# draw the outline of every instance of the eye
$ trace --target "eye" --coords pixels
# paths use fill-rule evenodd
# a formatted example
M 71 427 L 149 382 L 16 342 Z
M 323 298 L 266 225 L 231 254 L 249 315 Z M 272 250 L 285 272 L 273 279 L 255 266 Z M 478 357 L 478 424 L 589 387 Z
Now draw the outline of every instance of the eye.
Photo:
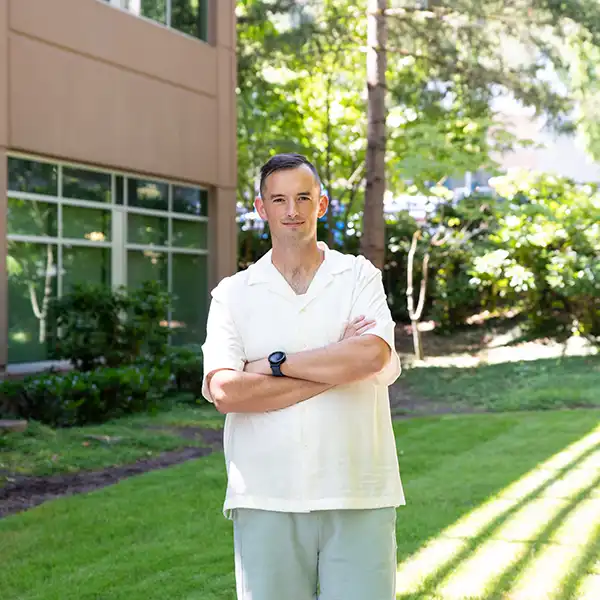
M 283 202 L 283 198 L 279 197 L 274 199 L 273 198 L 273 203 L 279 203 Z
M 301 195 L 300 200 L 310 200 L 310 196 L 302 196 Z

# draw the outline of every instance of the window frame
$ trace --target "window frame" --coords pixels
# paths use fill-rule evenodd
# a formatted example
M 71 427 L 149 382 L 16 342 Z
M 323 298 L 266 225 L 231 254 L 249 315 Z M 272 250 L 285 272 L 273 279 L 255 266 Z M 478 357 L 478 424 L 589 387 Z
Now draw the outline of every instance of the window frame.
M 7 234 L 7 241 L 41 244 L 54 244 L 57 249 L 56 267 L 57 271 L 57 297 L 63 297 L 63 247 L 88 247 L 107 248 L 111 250 L 111 287 L 115 289 L 121 286 L 128 287 L 127 263 L 129 251 L 155 251 L 167 254 L 168 291 L 172 291 L 173 275 L 173 256 L 178 254 L 185 255 L 209 256 L 211 244 L 210 213 L 210 191 L 208 187 L 178 180 L 157 177 L 133 172 L 108 169 L 74 162 L 53 160 L 29 154 L 11 151 L 6 154 L 5 160 L 16 159 L 56 165 L 58 183 L 56 196 L 25 192 L 11 191 L 7 185 L 6 198 L 43 202 L 57 205 L 57 237 L 20 234 Z M 63 236 L 63 210 L 65 206 L 110 211 L 111 216 L 110 241 L 94 241 L 83 238 L 74 239 Z M 111 175 L 111 202 L 100 202 L 67 198 L 63 197 L 63 171 L 65 167 L 74 168 Z M 167 245 L 129 243 L 128 238 L 128 214 L 135 214 L 163 218 L 168 220 Z M 167 210 L 157 210 L 128 206 L 128 178 L 160 183 L 168 185 L 168 197 Z M 186 248 L 173 246 L 173 220 L 188 221 L 207 224 L 206 248 Z M 173 187 L 186 187 L 206 192 L 207 212 L 208 216 L 201 216 L 173 211 Z M 123 204 L 117 204 L 117 186 L 119 182 L 123 187 L 122 194 Z M 31 363 L 12 363 L 8 365 L 9 370 L 17 364 L 17 369 L 27 365 L 38 365 L 42 363 L 36 361 Z M 168 318 L 171 322 L 173 315 L 170 306 Z
M 172 26 L 171 22 L 172 12 L 172 0 L 165 0 L 165 23 L 158 21 L 137 13 L 131 10 L 127 6 L 128 0 L 99 0 L 102 2 L 133 16 L 154 24 L 168 29 L 186 37 L 200 42 L 206 44 L 211 45 L 211 34 L 209 25 L 211 22 L 212 0 L 198 0 L 199 4 L 199 10 L 205 10 L 205 22 L 206 24 L 205 39 L 191 35 L 177 28 Z

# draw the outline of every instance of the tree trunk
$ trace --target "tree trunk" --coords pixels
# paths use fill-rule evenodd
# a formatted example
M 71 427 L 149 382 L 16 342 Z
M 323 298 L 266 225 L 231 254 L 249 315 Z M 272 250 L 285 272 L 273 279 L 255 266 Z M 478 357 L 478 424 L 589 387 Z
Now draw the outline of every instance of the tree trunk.
M 413 344 L 415 359 L 420 361 L 423 360 L 423 354 L 421 338 L 421 333 L 418 327 L 420 321 L 416 320 L 412 320 L 411 323 L 412 332 L 413 340 Z
M 386 72 L 387 58 L 386 54 L 387 30 L 385 11 L 388 5 L 388 0 L 368 0 L 367 79 L 368 109 L 368 123 L 366 165 L 366 184 L 361 253 L 378 268 L 383 269 L 385 254 L 385 223 L 383 209 L 383 202 L 386 185 L 385 176 L 386 128 Z
M 326 92 L 326 135 L 327 139 L 326 154 L 326 160 L 325 173 L 327 193 L 331 202 L 333 198 L 331 167 L 332 130 L 331 123 L 331 75 L 327 77 Z M 334 232 L 335 222 L 333 212 L 333 208 L 330 204 L 327 214 L 328 231 L 327 240 L 327 244 L 329 248 L 334 248 Z
M 407 307 L 411 323 L 413 339 L 414 352 L 416 360 L 423 360 L 423 352 L 421 336 L 418 326 L 423 313 L 426 297 L 428 272 L 429 252 L 425 253 L 422 266 L 422 275 L 418 301 L 416 310 L 414 304 L 414 259 L 421 233 L 418 229 L 413 235 L 407 259 L 407 287 L 406 291 L 407 299 Z

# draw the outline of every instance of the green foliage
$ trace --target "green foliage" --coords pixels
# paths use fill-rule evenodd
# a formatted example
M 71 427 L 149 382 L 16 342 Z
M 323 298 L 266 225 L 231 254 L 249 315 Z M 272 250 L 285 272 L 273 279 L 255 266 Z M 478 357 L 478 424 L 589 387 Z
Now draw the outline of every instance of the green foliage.
M 386 224 L 386 260 L 383 271 L 383 279 L 388 301 L 393 318 L 398 321 L 409 321 L 406 295 L 407 281 L 407 268 L 406 259 L 413 233 L 418 229 L 417 222 L 406 212 L 401 212 L 387 218 Z M 417 290 L 421 279 L 422 253 L 415 258 L 415 277 L 414 281 Z
M 153 364 L 160 370 L 165 369 L 170 373 L 173 390 L 178 393 L 192 393 L 195 405 L 202 397 L 203 361 L 201 347 L 197 346 L 187 346 L 183 347 L 169 347 L 165 355 L 155 360 Z M 144 357 L 140 363 L 143 365 L 152 361 L 152 357 Z
M 71 371 L 66 373 L 46 373 L 27 377 L 21 380 L 3 382 L 0 386 L 0 395 L 3 399 L 5 415 L 38 421 L 56 427 L 63 427 L 93 423 L 99 423 L 122 415 L 154 409 L 172 386 L 172 376 L 166 367 L 159 368 L 152 366 L 130 366 L 117 368 L 102 367 L 88 372 Z
M 474 260 L 472 272 L 474 284 L 491 290 L 493 294 L 515 303 L 522 303 L 531 333 L 561 337 L 579 334 L 596 341 L 600 336 L 600 194 L 595 187 L 578 185 L 568 180 L 542 174 L 521 172 L 497 179 L 495 188 L 506 201 L 498 204 L 498 230 L 488 238 L 491 246 Z
M 139 289 L 127 291 L 123 288 L 115 291 L 102 286 L 92 285 L 78 285 L 60 298 L 53 301 L 52 309 L 54 313 L 56 326 L 55 339 L 55 358 L 68 359 L 79 371 L 89 371 L 101 365 L 114 366 L 133 363 L 143 352 L 153 357 L 165 356 L 169 332 L 165 324 L 168 319 L 170 295 L 162 290 L 158 282 L 148 281 Z

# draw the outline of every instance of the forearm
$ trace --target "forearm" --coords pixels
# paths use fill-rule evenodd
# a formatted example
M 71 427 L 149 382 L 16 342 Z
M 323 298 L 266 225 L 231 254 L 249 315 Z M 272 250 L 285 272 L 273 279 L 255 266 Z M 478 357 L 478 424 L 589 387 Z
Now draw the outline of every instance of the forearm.
M 288 377 L 326 384 L 335 385 L 342 385 L 366 379 L 376 374 L 383 368 L 390 356 L 390 349 L 381 339 L 374 336 L 365 336 L 346 339 L 322 348 L 288 355 L 286 360 L 281 367 L 282 373 Z
M 260 413 L 282 409 L 304 401 L 332 388 L 333 384 L 319 383 L 287 377 L 283 378 L 259 374 L 225 370 L 216 372 L 209 382 L 212 397 L 216 407 L 221 413 Z

